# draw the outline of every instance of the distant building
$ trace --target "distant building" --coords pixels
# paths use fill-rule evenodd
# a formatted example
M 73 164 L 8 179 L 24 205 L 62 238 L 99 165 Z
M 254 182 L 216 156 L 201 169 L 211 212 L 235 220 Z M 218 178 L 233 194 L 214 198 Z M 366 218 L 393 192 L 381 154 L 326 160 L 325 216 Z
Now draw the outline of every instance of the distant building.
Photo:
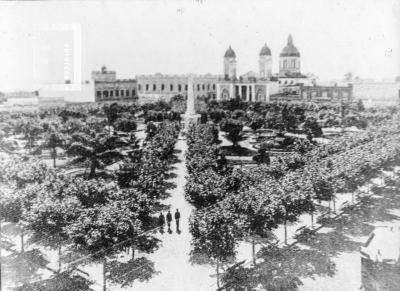
M 352 82 L 354 93 L 354 98 L 363 100 L 365 104 L 370 106 L 377 105 L 393 105 L 399 103 L 400 82 L 392 81 L 375 81 L 358 81 Z
M 65 106 L 66 104 L 64 97 L 38 97 L 38 106 L 41 107 L 52 107 Z
M 104 65 L 100 71 L 96 71 L 92 72 L 92 78 L 94 82 L 95 98 L 96 102 L 104 101 L 123 100 L 135 100 L 137 97 L 137 83 L 135 79 L 116 79 L 116 71 L 108 71 Z
M 173 96 L 180 95 L 187 96 L 189 76 L 191 76 L 193 81 L 193 90 L 195 98 L 215 98 L 216 94 L 216 83 L 218 79 L 218 76 L 209 74 L 203 75 L 166 75 L 158 73 L 153 75 L 139 75 L 136 77 L 139 102 L 152 102 L 160 100 L 169 101 Z
M 297 85 L 287 86 L 283 87 L 279 93 L 271 96 L 271 101 L 293 101 L 316 102 L 331 102 L 350 101 L 354 100 L 353 95 L 353 86 L 349 83 L 348 86 L 336 86 L 338 85 L 330 86 L 312 85 L 312 86 L 300 84 L 301 85 Z
M 38 91 L 17 91 L 13 92 L 9 92 L 4 94 L 4 98 L 6 99 L 5 105 L 10 106 L 36 106 L 38 103 Z
M 116 79 L 116 71 L 108 71 L 104 65 L 100 71 L 91 72 L 95 85 L 95 101 L 128 100 L 137 100 L 141 103 L 163 100 L 168 102 L 173 96 L 180 95 L 187 96 L 189 76 L 193 79 L 193 91 L 195 99 L 208 98 L 219 100 L 227 100 L 237 98 L 244 101 L 254 101 L 267 102 L 271 100 L 335 101 L 345 99 L 350 101 L 353 96 L 353 86 L 316 86 L 317 77 L 313 75 L 305 75 L 301 73 L 301 55 L 294 43 L 291 35 L 289 35 L 287 42 L 279 56 L 279 73 L 273 74 L 272 70 L 272 58 L 271 51 L 265 43 L 258 56 L 258 74 L 252 71 L 237 77 L 237 61 L 235 52 L 230 45 L 223 56 L 223 76 L 209 74 L 203 75 L 167 75 L 159 73 L 151 75 L 139 75 L 134 79 Z

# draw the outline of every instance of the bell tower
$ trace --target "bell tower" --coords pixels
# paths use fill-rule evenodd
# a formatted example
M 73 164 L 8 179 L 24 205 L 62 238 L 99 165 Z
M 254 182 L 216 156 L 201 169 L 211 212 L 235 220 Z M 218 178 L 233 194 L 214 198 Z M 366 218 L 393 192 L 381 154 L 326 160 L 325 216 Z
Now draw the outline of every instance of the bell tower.
M 235 80 L 236 78 L 236 55 L 230 45 L 224 56 L 224 79 L 227 80 Z
M 266 43 L 262 48 L 259 55 L 259 77 L 262 79 L 268 79 L 271 77 L 272 71 L 272 61 L 271 52 Z

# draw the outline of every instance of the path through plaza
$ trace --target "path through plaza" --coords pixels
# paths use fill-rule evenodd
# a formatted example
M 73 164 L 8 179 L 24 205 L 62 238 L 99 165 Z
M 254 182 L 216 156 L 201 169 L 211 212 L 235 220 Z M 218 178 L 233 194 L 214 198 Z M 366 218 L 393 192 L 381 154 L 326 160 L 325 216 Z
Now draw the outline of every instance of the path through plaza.
M 170 190 L 171 196 L 162 202 L 171 207 L 171 213 L 174 214 L 177 207 L 181 214 L 180 226 L 181 234 L 176 233 L 175 220 L 173 220 L 171 227 L 172 233 L 157 234 L 162 241 L 160 248 L 152 254 L 139 254 L 135 257 L 145 256 L 154 263 L 155 270 L 160 273 L 154 275 L 149 281 L 139 282 L 135 281 L 132 286 L 124 288 L 114 286 L 110 286 L 112 290 L 139 290 L 143 291 L 150 290 L 164 291 L 203 290 L 210 290 L 210 286 L 215 283 L 214 270 L 209 266 L 193 265 L 189 262 L 190 256 L 190 249 L 191 235 L 189 231 L 189 218 L 193 208 L 185 199 L 184 194 L 184 188 L 186 181 L 185 153 L 187 148 L 186 139 L 181 135 L 175 146 L 178 160 L 173 166 L 172 173 L 176 175 L 170 181 L 177 186 Z

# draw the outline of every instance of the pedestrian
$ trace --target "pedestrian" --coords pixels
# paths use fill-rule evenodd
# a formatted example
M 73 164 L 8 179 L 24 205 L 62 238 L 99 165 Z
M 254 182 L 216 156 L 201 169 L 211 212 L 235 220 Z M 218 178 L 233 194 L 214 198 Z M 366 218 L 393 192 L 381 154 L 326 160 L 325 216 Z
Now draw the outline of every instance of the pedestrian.
M 174 215 L 176 222 L 176 227 L 178 233 L 179 231 L 179 227 L 180 213 L 178 209 L 176 209 L 176 211 Z
M 165 218 L 162 212 L 160 212 L 160 214 L 158 218 L 159 228 L 160 226 L 160 232 L 162 233 L 164 232 Z
M 168 228 L 169 232 L 170 230 L 170 225 L 172 220 L 172 216 L 170 210 L 168 210 L 168 212 L 166 216 Z

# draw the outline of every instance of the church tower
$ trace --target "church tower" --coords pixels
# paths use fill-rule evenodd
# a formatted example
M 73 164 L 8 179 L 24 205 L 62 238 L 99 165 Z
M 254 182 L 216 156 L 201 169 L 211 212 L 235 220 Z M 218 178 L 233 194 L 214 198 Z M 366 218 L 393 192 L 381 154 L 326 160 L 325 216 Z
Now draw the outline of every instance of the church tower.
M 224 56 L 224 79 L 227 80 L 235 80 L 236 78 L 236 55 L 230 45 Z
M 300 74 L 300 54 L 297 48 L 294 46 L 292 37 L 293 36 L 289 35 L 287 44 L 283 49 L 280 55 L 279 71 L 279 75 L 282 76 L 289 76 L 293 75 Z
M 271 52 L 267 44 L 264 44 L 264 45 L 261 50 L 259 56 L 259 77 L 262 79 L 268 79 L 271 77 L 272 71 L 272 61 Z

